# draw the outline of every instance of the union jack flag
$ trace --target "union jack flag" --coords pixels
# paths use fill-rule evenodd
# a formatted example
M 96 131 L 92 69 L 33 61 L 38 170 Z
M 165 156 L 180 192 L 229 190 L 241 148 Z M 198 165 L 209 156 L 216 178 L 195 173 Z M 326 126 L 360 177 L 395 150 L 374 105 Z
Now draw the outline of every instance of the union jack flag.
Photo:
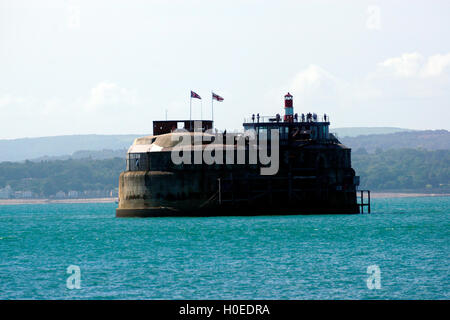
M 212 98 L 218 101 L 222 101 L 225 99 L 220 96 L 214 93 L 212 93 Z
M 195 98 L 200 99 L 202 98 L 196 93 L 192 91 L 191 92 L 191 98 Z

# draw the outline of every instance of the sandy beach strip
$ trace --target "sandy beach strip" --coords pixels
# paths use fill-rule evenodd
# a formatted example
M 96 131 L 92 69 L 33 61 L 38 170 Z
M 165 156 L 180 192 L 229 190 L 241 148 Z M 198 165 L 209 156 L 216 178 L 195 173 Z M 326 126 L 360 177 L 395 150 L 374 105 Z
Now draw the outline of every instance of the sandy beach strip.
M 446 193 L 441 194 L 429 193 L 431 194 L 425 193 L 400 193 L 380 192 L 370 192 L 371 198 L 396 198 L 417 197 L 446 197 L 450 196 L 450 194 Z
M 119 200 L 116 198 L 89 198 L 85 199 L 0 199 L 0 205 L 11 205 L 34 204 L 52 204 L 63 203 L 67 204 L 88 203 L 113 203 Z M 425 193 L 409 193 L 371 192 L 371 198 L 396 198 L 419 197 L 446 197 L 450 196 L 449 193 L 438 194 L 432 193 L 431 194 Z M 356 194 L 359 195 L 359 193 Z
M 86 199 L 0 199 L 0 205 L 10 205 L 33 204 L 47 204 L 64 203 L 68 204 L 85 203 L 114 203 L 118 198 L 88 198 Z

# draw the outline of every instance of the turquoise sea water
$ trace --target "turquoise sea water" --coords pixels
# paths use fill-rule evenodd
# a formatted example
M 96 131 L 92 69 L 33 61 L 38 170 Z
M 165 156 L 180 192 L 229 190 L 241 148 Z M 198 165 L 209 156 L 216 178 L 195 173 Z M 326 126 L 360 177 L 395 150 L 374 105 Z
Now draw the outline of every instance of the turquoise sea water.
M 114 218 L 116 204 L 64 204 L 0 206 L 0 299 L 268 299 L 450 299 L 450 293 L 450 197 L 427 198 L 373 199 L 372 214 L 296 216 L 123 219 Z M 378 265 L 381 271 L 381 290 L 371 290 L 366 286 L 367 268 L 371 265 Z M 78 265 L 81 271 L 81 288 L 70 290 L 66 287 L 68 265 Z

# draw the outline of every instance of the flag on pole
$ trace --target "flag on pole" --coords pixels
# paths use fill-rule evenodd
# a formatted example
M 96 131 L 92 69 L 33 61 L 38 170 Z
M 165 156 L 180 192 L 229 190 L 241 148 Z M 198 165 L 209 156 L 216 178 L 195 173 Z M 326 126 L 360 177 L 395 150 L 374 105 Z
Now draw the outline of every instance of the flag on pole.
M 195 98 L 200 99 L 202 98 L 196 93 L 192 91 L 191 92 L 191 98 Z
M 212 92 L 212 98 L 218 101 L 222 101 L 225 99 L 220 96 Z

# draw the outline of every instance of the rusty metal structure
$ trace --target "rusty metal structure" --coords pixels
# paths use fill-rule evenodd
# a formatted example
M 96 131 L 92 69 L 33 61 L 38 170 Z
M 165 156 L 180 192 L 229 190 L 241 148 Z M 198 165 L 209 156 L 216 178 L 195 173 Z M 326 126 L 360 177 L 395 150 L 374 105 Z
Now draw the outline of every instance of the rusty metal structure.
M 278 114 L 270 117 L 253 115 L 242 124 L 246 132 L 254 132 L 256 139 L 251 142 L 246 134 L 236 134 L 230 139 L 226 139 L 227 134 L 212 131 L 213 121 L 155 121 L 153 125 L 153 135 L 136 139 L 128 151 L 126 171 L 122 172 L 119 178 L 119 205 L 116 211 L 116 217 L 198 216 L 227 215 L 281 215 L 304 214 L 349 214 L 362 213 L 365 206 L 370 214 L 370 191 L 358 190 L 359 180 L 351 166 L 351 150 L 342 144 L 329 130 L 330 121 L 327 115 L 319 116 L 315 113 L 293 114 L 293 96 L 289 92 L 285 97 L 285 114 L 283 118 Z M 173 152 L 190 153 L 190 159 L 203 159 L 202 154 L 213 147 L 225 150 L 219 158 L 223 160 L 210 164 L 204 162 L 184 163 L 174 163 L 172 156 Z M 261 176 L 261 169 L 269 165 L 250 161 L 253 151 L 262 151 L 273 155 L 278 150 L 278 171 L 274 174 Z M 278 137 L 277 150 L 273 149 L 271 141 Z M 180 141 L 187 139 L 189 145 L 180 146 Z M 240 156 L 244 161 L 236 161 Z

